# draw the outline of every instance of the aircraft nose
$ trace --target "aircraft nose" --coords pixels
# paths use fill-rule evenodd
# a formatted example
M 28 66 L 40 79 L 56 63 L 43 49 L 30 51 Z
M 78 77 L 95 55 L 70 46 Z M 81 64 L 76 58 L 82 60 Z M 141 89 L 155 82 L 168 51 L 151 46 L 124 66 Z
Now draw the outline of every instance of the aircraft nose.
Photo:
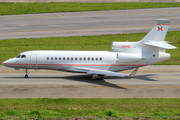
M 3 67 L 4 65 L 5 67 L 8 62 L 8 60 L 7 60 L 2 63 Z
M 11 58 L 7 60 L 2 63 L 3 66 L 8 66 L 12 63 L 12 59 Z
M 14 67 L 14 63 L 16 63 L 15 59 L 13 58 L 11 58 L 7 60 L 2 63 L 3 66 L 10 67 Z

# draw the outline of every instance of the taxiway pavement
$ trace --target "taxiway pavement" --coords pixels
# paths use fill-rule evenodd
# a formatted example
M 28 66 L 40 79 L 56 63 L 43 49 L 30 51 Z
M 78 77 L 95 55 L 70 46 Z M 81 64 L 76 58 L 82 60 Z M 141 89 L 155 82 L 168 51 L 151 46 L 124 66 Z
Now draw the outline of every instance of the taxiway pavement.
M 179 22 L 180 16 L 180 6 L 175 8 L 164 8 L 144 9 L 122 10 L 101 11 L 79 12 L 71 12 L 57 13 L 37 14 L 15 15 L 0 15 L 0 39 L 6 39 L 27 38 L 31 38 L 52 37 L 58 37 L 81 36 L 96 35 L 109 34 L 130 33 L 149 32 L 156 23 L 155 19 L 171 19 L 169 31 L 173 30 L 180 30 L 180 26 Z
M 136 76 L 134 77 L 128 77 L 124 78 L 109 76 L 105 77 L 104 80 L 91 80 L 91 74 L 73 73 L 63 72 L 57 71 L 41 70 L 37 72 L 35 70 L 31 70 L 28 78 L 24 78 L 25 73 L 21 70 L 22 71 L 16 71 L 10 68 L 5 68 L 7 67 L 0 66 L 0 98 L 180 98 L 180 66 L 173 65 L 167 66 L 165 65 L 161 66 L 151 65 L 144 67 L 140 68 Z M 123 73 L 129 73 L 132 71 L 128 70 Z

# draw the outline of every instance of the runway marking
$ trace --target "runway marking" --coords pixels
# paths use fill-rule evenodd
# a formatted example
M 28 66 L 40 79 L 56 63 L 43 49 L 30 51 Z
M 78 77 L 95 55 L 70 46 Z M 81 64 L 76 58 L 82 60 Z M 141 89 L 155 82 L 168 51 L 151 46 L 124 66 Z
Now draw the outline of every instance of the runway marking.
M 152 27 L 152 25 L 147 25 L 149 26 L 133 26 L 129 27 L 131 26 L 125 27 L 116 27 L 102 28 L 88 28 L 84 29 L 86 28 L 78 29 L 71 29 L 57 30 L 47 30 L 33 31 L 26 31 L 12 32 L 0 32 L 0 34 L 14 33 L 24 33 L 33 32 L 31 33 L 36 32 L 49 32 L 62 31 L 76 30 L 90 30 L 103 29 L 111 29 L 124 28 L 135 28 L 140 27 L 141 28 L 148 27 Z M 170 26 L 175 26 L 180 25 L 180 24 L 175 24 L 173 25 Z
M 15 20 L 24 19 L 28 19 L 29 21 L 29 19 L 42 18 L 49 18 L 60 17 L 59 14 L 55 15 L 44 16 L 40 16 L 44 13 L 41 13 L 41 15 L 40 13 L 38 17 L 38 15 L 33 17 L 32 16 L 30 17 L 26 16 L 22 17 L 24 16 L 20 17 L 10 18 L 2 18 L 5 16 L 1 17 L 0 16 L 0 20 Z M 32 15 L 34 14 L 30 14 L 28 15 Z M 10 15 L 9 14 L 9 16 L 10 16 Z
M 115 86 L 113 87 L 0 87 L 0 89 L 8 88 L 13 89 L 31 89 L 35 88 L 44 89 L 52 89 L 50 88 L 55 89 L 68 89 L 66 88 L 71 89 L 80 89 L 78 88 L 83 89 L 108 89 L 106 88 L 111 89 L 118 89 L 118 87 L 121 89 L 129 89 L 127 88 L 132 89 L 146 89 L 144 88 L 151 89 L 180 89 L 180 87 L 133 87 L 119 86 Z
M 180 78 L 180 77 L 158 77 L 161 78 Z
M 176 88 L 180 89 L 180 87 L 124 87 L 127 88 L 134 88 L 138 89 L 141 88 L 139 89 L 143 88 L 156 89 L 160 88 L 167 89 L 171 89 Z
M 161 14 L 174 13 L 179 14 L 179 10 L 178 12 L 179 7 L 174 8 L 176 9 L 164 8 L 152 8 L 156 11 L 152 11 L 140 12 L 142 13 L 138 12 L 134 12 L 140 10 L 143 10 L 141 9 L 135 9 L 135 11 L 131 9 L 124 10 L 110 10 L 109 9 L 108 13 L 105 11 L 84 11 L 82 12 L 90 13 L 95 12 L 99 14 L 92 14 L 94 15 L 90 14 L 70 14 L 73 12 L 67 12 L 51 13 L 45 13 L 29 14 L 25 14 L 25 16 L 21 14 L 15 16 L 18 16 L 14 18 L 4 18 L 4 17 L 3 15 L 0 19 L 1 20 L 12 20 L 25 19 L 44 18 L 61 17 L 77 17 L 84 16 L 82 17 L 88 16 L 86 17 L 97 16 L 112 16 L 123 15 L 127 15 L 131 14 L 133 15 L 137 14 L 135 15 L 150 14 Z M 145 8 L 144 10 L 149 10 L 149 8 Z M 163 10 L 163 12 L 159 11 L 157 11 L 157 9 L 159 10 Z M 78 11 L 75 13 L 80 13 L 83 11 L 79 12 Z M 5 17 L 8 16 L 12 16 L 10 15 L 6 15 Z M 31 15 L 30 17 L 26 15 Z M 178 17 L 177 15 L 176 17 Z M 110 11 L 110 14 L 109 12 Z M 114 12 L 115 11 L 116 11 L 116 12 Z M 117 12 L 119 12 L 117 13 L 116 13 Z
M 34 32 L 44 32 L 57 31 L 63 31 L 76 30 L 87 30 L 100 29 L 108 29 L 121 28 L 130 28 L 143 27 L 141 28 L 146 27 L 153 27 L 150 25 L 148 26 L 139 26 L 125 27 L 116 27 L 102 28 L 89 28 L 83 29 L 85 28 L 79 29 L 71 29 L 57 30 L 48 30 L 34 31 L 26 31 L 12 32 L 0 32 L 0 34 L 13 33 L 21 33 Z M 179 25 L 180 25 L 180 24 L 179 23 Z

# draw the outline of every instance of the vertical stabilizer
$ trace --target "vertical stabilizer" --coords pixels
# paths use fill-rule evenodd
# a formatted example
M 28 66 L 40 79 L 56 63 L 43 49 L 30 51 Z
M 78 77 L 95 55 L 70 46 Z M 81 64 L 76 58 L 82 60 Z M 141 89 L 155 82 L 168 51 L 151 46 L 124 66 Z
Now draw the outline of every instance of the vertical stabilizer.
M 167 33 L 170 21 L 169 19 L 157 19 L 156 21 L 159 23 L 144 37 L 141 41 L 145 42 L 158 41 L 164 41 L 165 37 Z

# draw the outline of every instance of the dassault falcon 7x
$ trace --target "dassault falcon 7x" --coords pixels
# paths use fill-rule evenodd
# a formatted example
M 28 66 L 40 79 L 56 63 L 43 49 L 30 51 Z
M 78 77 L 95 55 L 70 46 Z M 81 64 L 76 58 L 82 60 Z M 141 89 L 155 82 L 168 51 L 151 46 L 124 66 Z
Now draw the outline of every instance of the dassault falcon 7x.
M 28 78 L 28 69 L 46 69 L 63 71 L 72 72 L 80 72 L 89 73 L 93 74 L 92 79 L 103 79 L 103 76 L 108 75 L 123 77 L 128 76 L 134 76 L 139 68 L 140 67 L 166 60 L 170 58 L 170 54 L 166 53 L 166 49 L 177 49 L 173 46 L 164 41 L 166 36 L 170 21 L 169 19 L 157 19 L 158 24 L 141 40 L 137 42 L 112 42 L 112 51 L 46 51 L 42 50 L 36 51 L 29 51 L 20 53 L 17 57 L 8 60 L 3 62 L 2 65 L 13 68 L 18 69 L 25 69 L 25 78 Z M 135 69 L 130 75 L 119 73 L 119 71 L 127 70 L 128 69 Z

